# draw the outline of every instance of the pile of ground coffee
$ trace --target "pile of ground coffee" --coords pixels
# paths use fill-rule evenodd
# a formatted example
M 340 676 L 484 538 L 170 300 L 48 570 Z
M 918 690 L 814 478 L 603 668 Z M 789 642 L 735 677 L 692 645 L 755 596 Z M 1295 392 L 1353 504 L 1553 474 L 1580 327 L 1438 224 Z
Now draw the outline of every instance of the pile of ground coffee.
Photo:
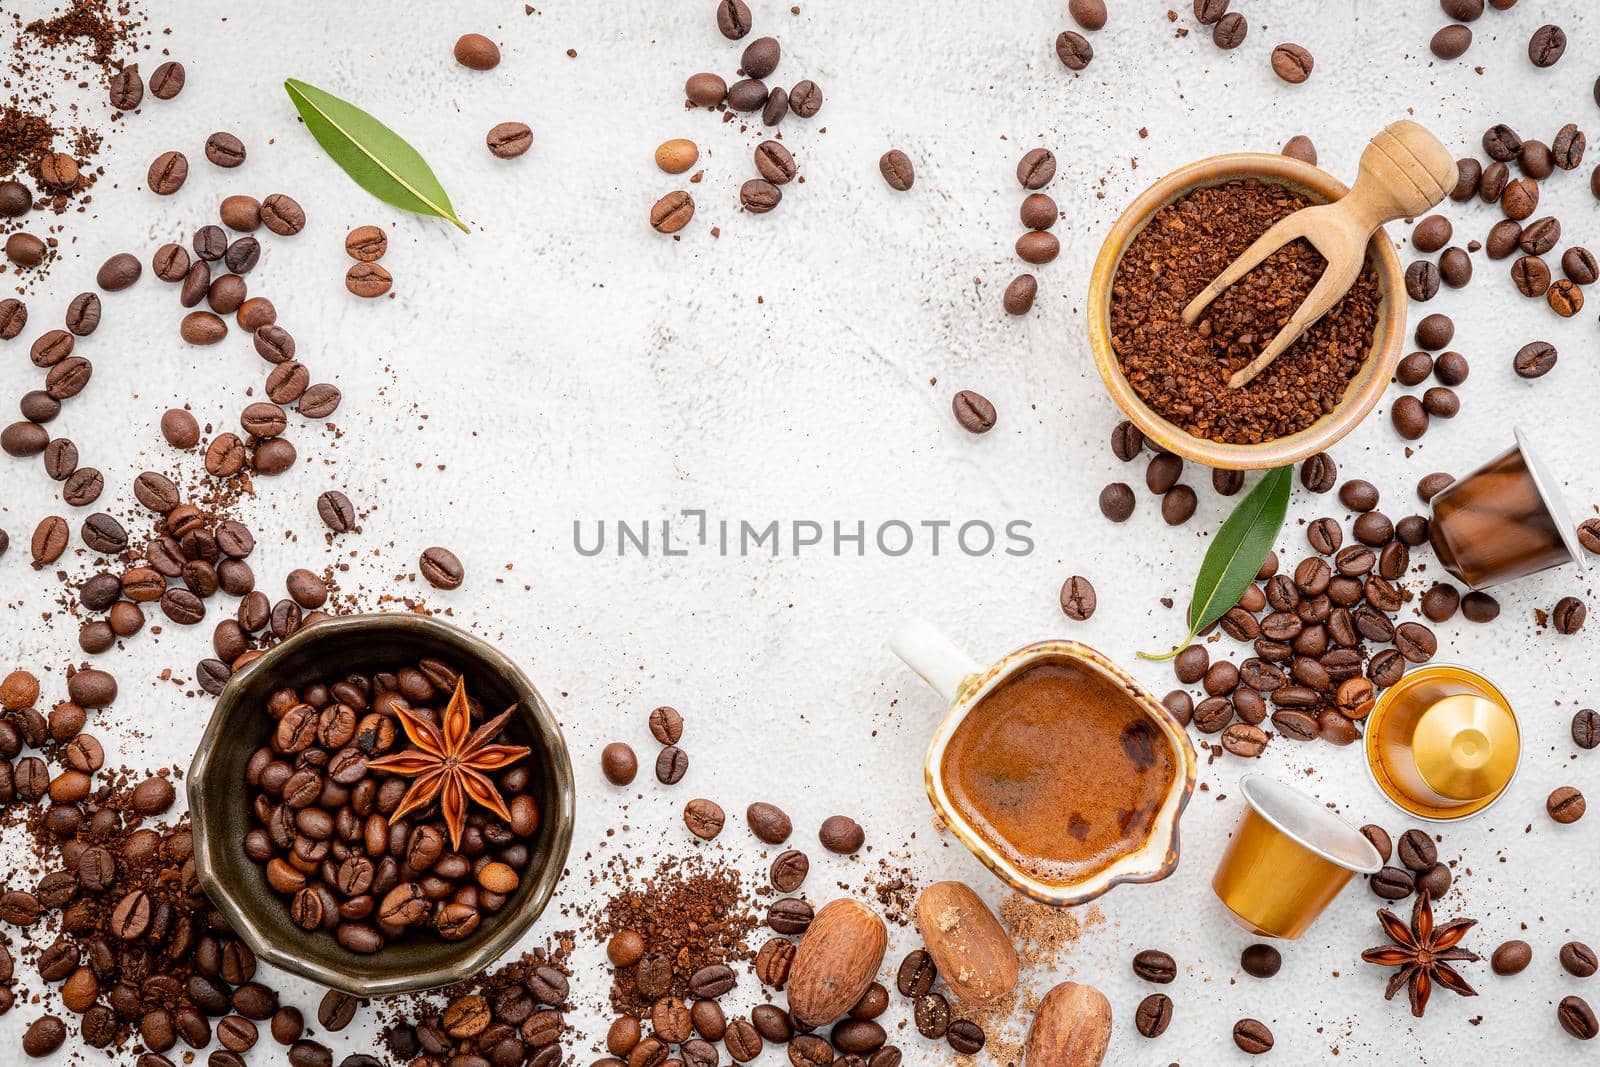
M 1280 249 L 1215 300 L 1193 328 L 1182 322 L 1183 307 L 1272 224 L 1310 203 L 1306 198 L 1282 186 L 1248 179 L 1200 189 L 1162 209 L 1126 248 L 1113 284 L 1110 314 L 1112 345 L 1131 386 L 1154 411 L 1195 435 L 1223 442 L 1246 444 L 1271 440 L 1304 430 L 1336 405 L 1367 358 L 1378 317 L 1379 289 L 1376 271 L 1369 262 L 1344 298 L 1252 382 L 1239 390 L 1228 387 L 1228 377 L 1251 361 L 1283 327 L 1320 278 L 1327 262 L 1302 239 Z
M 664 989 L 639 990 L 636 966 L 617 966 L 610 998 L 613 1011 L 647 1017 L 657 999 L 663 996 L 690 996 L 690 977 L 704 968 L 752 958 L 748 937 L 759 924 L 750 895 L 736 869 L 698 855 L 664 858 L 649 877 L 630 879 L 607 902 L 589 930 L 600 941 L 627 930 L 641 937 L 644 957 L 670 965 L 671 976 Z

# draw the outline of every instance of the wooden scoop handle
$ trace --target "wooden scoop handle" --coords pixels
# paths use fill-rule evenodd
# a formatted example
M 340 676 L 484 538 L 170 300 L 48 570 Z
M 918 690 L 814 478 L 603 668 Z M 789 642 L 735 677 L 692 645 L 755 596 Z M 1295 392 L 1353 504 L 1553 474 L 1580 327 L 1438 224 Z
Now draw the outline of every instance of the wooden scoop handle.
M 1419 215 L 1441 202 L 1454 186 L 1456 179 L 1456 165 L 1447 148 L 1423 127 L 1410 120 L 1400 120 L 1389 125 L 1371 139 L 1360 160 L 1358 179 L 1350 193 L 1338 202 L 1339 207 L 1350 213 L 1352 223 L 1364 227 L 1368 235 L 1387 221 Z
M 1184 318 L 1192 324 L 1217 292 L 1242 276 L 1241 262 L 1252 266 L 1294 236 L 1304 236 L 1328 260 L 1324 275 L 1289 321 L 1256 358 L 1229 378 L 1230 388 L 1241 388 L 1256 377 L 1343 297 L 1360 272 L 1370 235 L 1388 221 L 1419 215 L 1437 205 L 1455 185 L 1456 165 L 1448 150 L 1427 130 L 1408 119 L 1392 123 L 1371 139 L 1361 158 L 1357 180 L 1350 193 L 1333 204 L 1301 210 L 1268 231 L 1264 238 L 1279 238 L 1271 249 L 1254 246 L 1187 307 Z M 1280 227 L 1294 231 L 1279 234 Z

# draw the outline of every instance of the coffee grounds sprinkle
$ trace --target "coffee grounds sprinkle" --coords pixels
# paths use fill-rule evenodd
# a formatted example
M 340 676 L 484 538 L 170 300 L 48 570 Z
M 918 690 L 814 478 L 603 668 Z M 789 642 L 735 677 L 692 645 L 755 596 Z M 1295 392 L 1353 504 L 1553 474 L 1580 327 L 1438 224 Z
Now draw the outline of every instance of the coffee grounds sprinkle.
M 1110 315 L 1112 346 L 1133 389 L 1158 414 L 1197 436 L 1234 444 L 1260 443 L 1302 431 L 1335 407 L 1366 360 L 1378 319 L 1380 297 L 1376 270 L 1369 260 L 1346 295 L 1254 380 L 1239 390 L 1228 387 L 1228 378 L 1259 354 L 1289 319 L 1320 278 L 1327 261 L 1302 238 L 1277 251 L 1219 296 L 1194 328 L 1182 323 L 1182 310 L 1203 288 L 1271 225 L 1311 202 L 1284 186 L 1248 178 L 1198 190 L 1160 210 L 1127 247 L 1113 282 Z
M 759 924 L 752 896 L 737 869 L 701 855 L 662 858 L 650 876 L 639 879 L 618 860 L 611 861 L 609 875 L 624 882 L 590 924 L 589 933 L 602 943 L 625 928 L 642 934 L 650 955 L 663 955 L 672 963 L 671 995 L 686 996 L 690 977 L 702 967 L 748 960 L 755 956 L 748 939 Z M 633 967 L 616 969 L 609 998 L 615 1012 L 646 1016 L 655 1000 L 636 989 Z

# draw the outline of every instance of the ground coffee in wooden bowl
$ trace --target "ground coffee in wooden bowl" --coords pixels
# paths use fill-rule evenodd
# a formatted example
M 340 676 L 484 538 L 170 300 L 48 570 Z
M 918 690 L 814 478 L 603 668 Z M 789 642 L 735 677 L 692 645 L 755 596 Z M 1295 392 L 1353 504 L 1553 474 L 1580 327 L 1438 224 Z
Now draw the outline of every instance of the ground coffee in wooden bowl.
M 1112 284 L 1110 328 L 1112 346 L 1129 384 L 1152 410 L 1193 435 L 1233 444 L 1255 444 L 1301 431 L 1335 408 L 1369 355 L 1379 319 L 1381 296 L 1377 271 L 1369 261 L 1344 298 L 1247 387 L 1230 389 L 1227 379 L 1263 349 L 1314 287 L 1325 266 L 1324 258 L 1303 238 L 1280 249 L 1214 301 L 1200 321 L 1191 327 L 1182 322 L 1182 311 L 1191 299 L 1271 225 L 1313 201 L 1283 185 L 1247 178 L 1198 189 L 1161 209 L 1125 249 Z

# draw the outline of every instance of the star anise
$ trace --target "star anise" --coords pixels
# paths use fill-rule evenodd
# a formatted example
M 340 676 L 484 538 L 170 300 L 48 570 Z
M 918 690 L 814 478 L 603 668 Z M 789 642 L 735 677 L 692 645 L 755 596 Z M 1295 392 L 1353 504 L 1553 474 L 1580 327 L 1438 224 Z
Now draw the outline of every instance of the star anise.
M 1436 927 L 1429 894 L 1425 890 L 1418 893 L 1409 928 L 1388 909 L 1378 909 L 1377 916 L 1392 944 L 1372 948 L 1362 952 L 1362 960 L 1373 964 L 1400 968 L 1388 982 L 1384 999 L 1392 999 L 1402 986 L 1408 986 L 1412 1014 L 1419 1018 L 1423 1016 L 1431 991 L 1436 983 L 1462 996 L 1476 996 L 1476 991 L 1452 968 L 1451 963 L 1476 961 L 1481 957 L 1457 946 L 1477 920 L 1456 919 Z
M 414 748 L 370 762 L 369 768 L 415 779 L 390 817 L 391 822 L 437 801 L 450 833 L 452 848 L 458 848 L 465 825 L 468 801 L 474 801 L 509 822 L 512 818 L 494 783 L 485 772 L 497 771 L 529 754 L 527 747 L 490 744 L 511 714 L 516 705 L 472 731 L 470 710 L 464 680 L 460 680 L 444 711 L 442 726 L 437 726 L 405 707 L 395 706 L 395 712 Z

